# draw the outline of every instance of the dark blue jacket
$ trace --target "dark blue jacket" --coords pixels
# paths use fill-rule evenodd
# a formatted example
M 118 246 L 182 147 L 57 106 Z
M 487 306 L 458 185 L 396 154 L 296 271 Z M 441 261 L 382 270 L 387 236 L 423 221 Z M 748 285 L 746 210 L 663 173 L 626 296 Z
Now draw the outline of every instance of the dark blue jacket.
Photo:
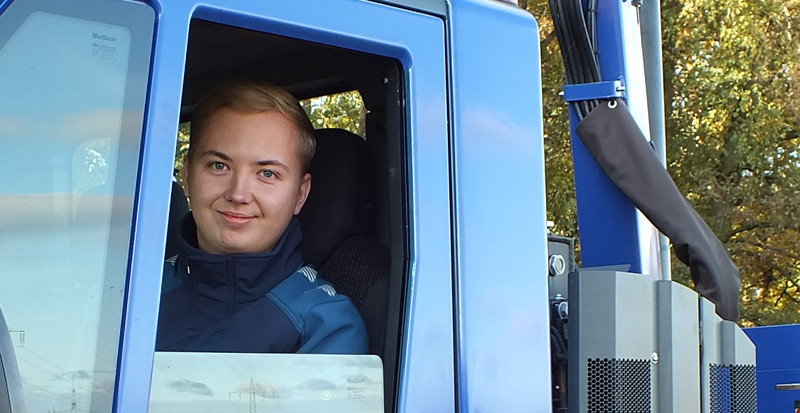
M 300 247 L 301 235 L 299 223 L 293 218 L 273 251 L 268 253 L 220 255 L 203 252 L 197 247 L 196 226 L 190 212 L 184 220 L 179 241 L 179 252 L 174 262 L 166 264 L 159 317 L 156 350 L 163 351 L 282 353 L 293 352 L 310 353 L 359 354 L 368 351 L 367 334 L 363 321 L 349 298 L 336 293 L 333 287 L 320 278 L 312 267 L 304 266 Z

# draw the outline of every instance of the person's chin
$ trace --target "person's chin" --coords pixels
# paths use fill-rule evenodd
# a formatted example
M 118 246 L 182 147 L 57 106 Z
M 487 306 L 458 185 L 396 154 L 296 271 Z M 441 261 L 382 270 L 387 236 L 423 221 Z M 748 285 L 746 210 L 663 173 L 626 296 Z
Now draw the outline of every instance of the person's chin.
M 255 240 L 251 239 L 244 239 L 240 236 L 235 239 L 229 239 L 224 242 L 222 250 L 226 251 L 225 254 L 244 254 L 264 252 L 258 244 L 259 239 Z

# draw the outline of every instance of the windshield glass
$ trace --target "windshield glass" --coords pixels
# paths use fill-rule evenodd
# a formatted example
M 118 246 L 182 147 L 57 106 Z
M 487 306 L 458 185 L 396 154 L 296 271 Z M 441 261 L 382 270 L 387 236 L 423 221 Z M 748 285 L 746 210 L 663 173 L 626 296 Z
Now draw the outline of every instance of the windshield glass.
M 302 413 L 335 412 L 364 413 L 377 413 L 383 411 L 383 372 L 380 358 L 373 355 L 328 355 L 156 352 L 150 402 L 150 412 L 232 412 L 257 411 Z
M 152 33 L 153 11 L 140 4 L 105 1 L 100 8 L 95 1 L 18 1 L 13 2 L 0 17 L 0 122 L 0 143 L 6 151 L 6 175 L 0 182 L 0 309 L 8 324 L 28 412 L 62 411 L 85 412 L 109 412 L 112 406 L 128 258 L 150 42 L 137 41 L 135 33 Z M 145 55 L 145 64 L 133 62 Z

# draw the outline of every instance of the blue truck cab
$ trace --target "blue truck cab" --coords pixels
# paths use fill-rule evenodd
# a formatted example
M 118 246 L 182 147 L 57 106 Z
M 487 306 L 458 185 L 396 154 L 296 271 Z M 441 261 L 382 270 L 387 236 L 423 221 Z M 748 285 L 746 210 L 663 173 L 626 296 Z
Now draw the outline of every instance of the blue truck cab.
M 547 266 L 542 125 L 537 22 L 525 11 L 490 1 L 377 1 L 341 0 L 266 1 L 1 0 L 0 5 L 0 134 L 11 168 L 0 186 L 0 308 L 9 329 L 1 361 L 8 371 L 3 411 L 48 411 L 147 412 L 154 379 L 155 340 L 179 123 L 189 121 L 198 98 L 218 81 L 233 74 L 257 75 L 289 90 L 301 100 L 356 90 L 363 100 L 366 114 L 363 140 L 371 169 L 356 178 L 373 180 L 371 217 L 359 234 L 387 252 L 381 312 L 373 315 L 372 346 L 382 365 L 382 398 L 386 411 L 550 411 L 550 347 L 547 281 L 539 274 Z M 178 389 L 198 389 L 198 381 L 186 379 Z
M 797 343 L 797 326 L 743 330 L 716 315 L 712 304 L 687 288 L 653 277 L 652 227 L 608 179 L 579 140 L 573 139 L 583 265 L 575 266 L 573 241 L 547 234 L 539 34 L 535 18 L 516 7 L 492 0 L 0 0 L 0 142 L 6 150 L 7 175 L 0 182 L 0 412 L 288 411 L 407 412 L 511 412 L 646 411 L 755 412 L 756 367 L 761 411 L 787 411 L 800 395 L 799 367 L 781 345 Z M 174 172 L 179 132 L 202 95 L 221 80 L 234 76 L 256 77 L 281 86 L 301 100 L 352 94 L 362 101 L 357 134 L 319 125 L 310 199 L 300 215 L 306 260 L 353 300 L 366 323 L 370 341 L 369 355 L 173 353 L 154 351 L 165 260 L 174 254 L 175 228 L 187 206 Z M 590 99 L 624 98 L 640 126 L 647 124 L 637 1 L 598 1 L 601 83 L 567 87 L 566 101 L 587 99 L 585 90 L 612 90 Z

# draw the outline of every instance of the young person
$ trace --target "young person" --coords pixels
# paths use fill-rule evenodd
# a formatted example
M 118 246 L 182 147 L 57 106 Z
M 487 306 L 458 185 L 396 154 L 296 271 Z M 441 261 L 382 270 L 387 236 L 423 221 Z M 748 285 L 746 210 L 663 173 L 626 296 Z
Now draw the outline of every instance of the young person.
M 165 268 L 165 285 L 178 284 L 162 294 L 156 348 L 163 351 L 344 353 L 349 354 L 365 353 L 368 347 L 366 330 L 357 310 L 348 298 L 335 292 L 334 288 L 320 278 L 312 267 L 304 266 L 301 248 L 302 237 L 297 217 L 312 187 L 308 169 L 315 147 L 314 130 L 303 109 L 291 94 L 269 83 L 242 80 L 226 82 L 211 90 L 197 105 L 192 118 L 190 147 L 182 174 L 192 211 L 183 219 L 179 242 L 179 254 Z

